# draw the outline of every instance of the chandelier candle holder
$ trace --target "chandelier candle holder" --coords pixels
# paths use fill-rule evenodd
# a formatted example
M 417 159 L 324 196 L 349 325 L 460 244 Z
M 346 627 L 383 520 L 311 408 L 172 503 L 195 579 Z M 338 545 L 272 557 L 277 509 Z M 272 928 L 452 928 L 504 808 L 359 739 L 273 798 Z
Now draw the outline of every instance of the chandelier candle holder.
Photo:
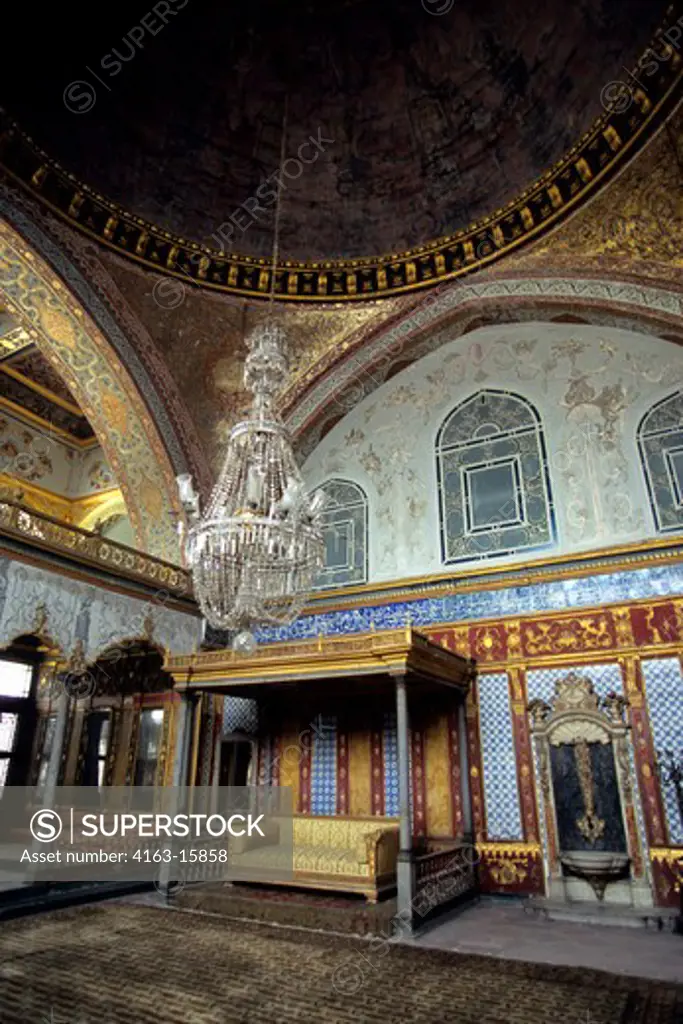
M 214 628 L 238 630 L 232 650 L 249 655 L 257 648 L 253 630 L 259 624 L 290 624 L 300 614 L 324 562 L 324 544 L 320 520 L 325 502 L 323 493 L 308 495 L 285 428 L 275 408 L 275 401 L 287 378 L 286 338 L 282 327 L 271 322 L 256 328 L 247 340 L 248 351 L 244 373 L 245 387 L 254 395 L 249 418 L 232 428 L 220 476 L 202 515 L 190 475 L 177 477 L 179 493 L 189 524 L 185 546 L 196 598 L 206 619 Z

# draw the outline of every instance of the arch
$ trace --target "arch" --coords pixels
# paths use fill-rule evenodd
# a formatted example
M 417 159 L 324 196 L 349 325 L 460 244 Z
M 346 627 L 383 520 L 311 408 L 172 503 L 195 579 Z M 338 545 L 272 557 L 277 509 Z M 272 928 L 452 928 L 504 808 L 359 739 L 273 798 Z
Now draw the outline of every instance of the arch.
M 540 424 L 540 417 L 536 409 L 529 401 L 518 394 L 491 389 L 483 389 L 459 404 L 448 416 L 440 428 L 437 438 L 437 447 L 441 449 L 464 443 L 468 444 L 474 439 L 484 438 L 491 440 L 512 430 L 534 428 Z M 492 418 L 488 421 L 485 416 L 477 415 L 477 410 L 485 407 Z M 479 423 L 475 428 L 471 423 L 473 419 Z
M 436 464 L 442 559 L 447 564 L 526 552 L 551 546 L 557 538 L 546 447 L 541 419 L 534 405 L 521 395 L 496 389 L 482 389 L 458 404 L 443 421 L 436 438 Z
M 121 488 L 137 544 L 142 551 L 177 564 L 182 559 L 175 523 L 182 514 L 177 495 L 174 472 L 158 431 L 132 378 L 111 344 L 83 307 L 43 258 L 36 253 L 7 221 L 0 220 L 0 299 L 63 378 L 88 417 Z
M 415 308 L 387 320 L 379 329 L 371 331 L 364 325 L 345 339 L 344 347 L 334 344 L 288 390 L 282 400 L 283 416 L 302 456 L 306 457 L 338 420 L 393 375 L 394 367 L 405 367 L 447 342 L 463 337 L 481 327 L 514 322 L 557 322 L 564 314 L 580 315 L 587 324 L 618 327 L 683 343 L 683 296 L 676 288 L 624 279 L 590 277 L 579 273 L 560 277 L 546 276 L 482 275 L 476 279 L 457 282 L 435 289 Z
M 115 492 L 108 498 L 88 511 L 77 524 L 80 528 L 88 530 L 94 530 L 100 522 L 111 519 L 113 517 L 126 517 L 128 513 L 122 494 L 119 492 Z
M 328 500 L 320 517 L 325 543 L 325 565 L 316 584 L 316 589 L 363 583 L 367 582 L 368 570 L 368 501 L 366 493 L 361 486 L 352 481 L 340 478 L 332 478 L 316 489 L 316 493 L 322 492 Z
M 668 533 L 683 529 L 683 391 L 679 390 L 656 402 L 643 416 L 638 426 L 636 434 L 639 453 L 651 510 L 657 532 Z

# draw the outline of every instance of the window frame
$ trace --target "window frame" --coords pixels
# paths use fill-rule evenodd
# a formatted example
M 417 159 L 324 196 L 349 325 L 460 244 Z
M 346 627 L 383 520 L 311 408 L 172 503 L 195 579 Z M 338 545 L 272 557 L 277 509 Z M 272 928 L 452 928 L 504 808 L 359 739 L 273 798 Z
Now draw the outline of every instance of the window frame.
M 683 390 L 679 389 L 654 402 L 640 419 L 636 431 L 636 442 L 649 505 L 656 533 L 666 535 L 683 532 L 683 492 L 680 487 L 671 459 L 671 455 L 681 454 L 683 450 L 683 416 L 680 422 L 657 428 L 648 429 L 648 421 L 654 418 L 659 410 L 678 401 L 683 408 Z M 663 504 L 659 497 L 664 479 L 657 477 L 653 461 L 657 453 L 661 457 L 664 475 L 668 482 L 669 496 L 671 500 L 669 505 Z M 658 451 L 654 453 L 651 449 L 654 441 L 660 441 Z M 672 444 L 667 448 L 662 442 L 668 437 L 672 438 Z M 666 523 L 667 516 L 676 518 L 674 522 Z
M 163 706 L 141 707 L 138 712 L 139 717 L 137 727 L 136 746 L 132 769 L 132 786 L 154 786 L 156 782 L 156 776 L 162 747 L 165 710 Z M 141 745 L 143 738 L 143 717 L 149 714 L 150 716 L 159 715 L 159 726 L 157 752 L 155 759 L 141 757 Z M 153 778 L 152 782 L 144 781 L 147 775 L 145 769 L 154 764 Z M 141 777 L 143 781 L 137 781 Z
M 362 585 L 368 582 L 369 550 L 369 504 L 367 494 L 363 487 L 355 481 L 345 478 L 334 477 L 327 480 L 313 491 L 314 495 L 321 492 L 329 499 L 328 488 L 339 486 L 347 488 L 355 493 L 355 499 L 336 504 L 336 509 L 342 513 L 349 511 L 349 517 L 340 522 L 344 525 L 348 525 L 348 535 L 353 554 L 353 564 L 335 568 L 324 567 L 312 588 L 315 592 Z M 324 539 L 326 529 L 334 529 L 334 523 L 325 524 L 325 516 L 330 514 L 331 510 L 324 507 L 321 518 L 321 526 Z M 342 581 L 326 579 L 326 575 L 345 573 L 355 574 L 356 578 Z M 356 567 L 356 542 L 361 544 L 362 558 L 360 567 Z M 362 509 L 361 535 L 359 538 L 356 519 L 353 514 L 357 512 Z
M 7 663 L 18 664 L 30 671 L 28 688 L 23 696 L 13 696 L 0 694 L 0 714 L 12 714 L 17 716 L 16 725 L 12 739 L 11 749 L 0 752 L 0 761 L 7 764 L 7 772 L 4 779 L 0 784 L 0 797 L 5 786 L 10 785 L 24 784 L 28 777 L 26 773 L 30 767 L 30 756 L 37 719 L 36 696 L 38 669 L 38 660 L 34 657 L 23 657 L 7 648 L 0 653 L 0 672 L 2 664 Z
M 434 448 L 435 454 L 441 561 L 443 565 L 455 565 L 501 558 L 554 548 L 558 535 L 548 454 L 542 420 L 536 408 L 526 397 L 505 389 L 483 388 L 466 396 L 452 408 L 442 421 L 437 433 Z M 494 468 L 505 463 L 514 463 L 516 511 L 524 516 L 521 522 L 493 523 L 475 527 L 468 475 L 480 468 Z M 526 492 L 523 459 L 527 456 L 521 450 L 494 453 L 484 461 L 479 459 L 471 465 L 463 464 L 449 467 L 448 458 L 484 446 L 502 445 L 508 447 L 520 439 L 534 436 L 534 454 L 538 462 L 539 495 L 544 505 L 543 527 L 546 535 L 537 542 L 494 545 L 504 531 L 532 527 L 534 522 L 528 516 L 529 497 Z M 527 415 L 522 425 L 500 429 L 497 425 L 490 401 L 485 413 L 486 418 L 469 437 L 448 439 L 448 433 L 459 414 L 463 414 L 481 399 L 504 399 L 519 403 Z M 456 515 L 462 515 L 462 539 L 488 539 L 493 543 L 476 551 L 452 552 L 454 541 L 447 528 L 454 509 L 448 505 L 449 496 L 455 499 Z M 448 475 L 457 472 L 459 495 L 450 494 L 447 485 Z M 461 507 L 457 513 L 458 499 Z

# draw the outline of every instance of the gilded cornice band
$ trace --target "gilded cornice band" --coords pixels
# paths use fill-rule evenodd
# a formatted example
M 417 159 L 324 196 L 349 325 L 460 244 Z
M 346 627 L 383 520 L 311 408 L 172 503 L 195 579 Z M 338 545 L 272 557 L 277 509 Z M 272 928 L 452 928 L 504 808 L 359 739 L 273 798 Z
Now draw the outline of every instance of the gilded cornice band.
M 175 655 L 168 659 L 164 667 L 173 676 L 177 690 L 204 689 L 213 684 L 216 688 L 259 686 L 267 682 L 322 681 L 325 677 L 376 674 L 415 674 L 442 684 L 459 688 L 466 692 L 476 669 L 471 660 L 447 650 L 408 627 L 403 629 L 356 635 L 279 644 L 261 645 L 254 655 L 246 657 L 229 649 L 186 655 Z
M 611 111 L 600 116 L 563 159 L 505 207 L 462 231 L 412 250 L 364 259 L 305 262 L 282 261 L 276 274 L 275 293 L 280 300 L 322 302 L 366 299 L 400 294 L 464 276 L 547 232 L 594 194 L 641 148 L 674 108 L 680 96 L 683 73 L 683 56 L 672 42 L 683 8 L 680 0 L 670 6 L 667 17 L 631 74 L 624 72 L 624 83 L 608 83 L 602 93 Z M 92 238 L 143 265 L 191 284 L 240 295 L 266 298 L 271 291 L 269 260 L 234 254 L 224 254 L 176 236 L 126 211 L 66 172 L 5 116 L 0 125 L 0 167 L 54 212 Z M 609 88 L 616 86 L 613 99 L 609 101 Z
M 485 566 L 477 565 L 470 569 L 461 569 L 456 575 L 452 572 L 405 578 L 399 580 L 326 590 L 312 596 L 304 611 L 305 616 L 372 605 L 380 605 L 423 596 L 437 598 L 456 593 L 487 591 L 519 586 L 532 586 L 540 583 L 656 566 L 674 564 L 683 560 L 683 535 L 674 535 L 600 549 L 559 555 L 536 559 L 514 565 Z

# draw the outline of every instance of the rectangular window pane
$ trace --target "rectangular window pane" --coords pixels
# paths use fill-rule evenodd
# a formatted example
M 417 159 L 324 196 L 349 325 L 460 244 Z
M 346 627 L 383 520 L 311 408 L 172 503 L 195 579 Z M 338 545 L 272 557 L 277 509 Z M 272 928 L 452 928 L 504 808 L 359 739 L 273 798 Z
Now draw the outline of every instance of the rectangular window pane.
M 324 530 L 325 550 L 325 568 L 346 568 L 350 565 L 349 550 L 349 521 L 330 524 Z
M 155 781 L 156 767 L 161 739 L 161 730 L 163 719 L 163 710 L 159 709 L 142 711 L 140 718 L 140 729 L 134 781 L 136 785 L 153 786 Z
M 0 696 L 20 698 L 28 697 L 30 690 L 33 670 L 31 665 L 5 660 L 0 660 Z
M 0 715 L 0 754 L 9 754 L 12 752 L 18 719 L 18 715 L 10 713 L 2 712 Z
M 140 724 L 139 756 L 144 759 L 157 759 L 161 730 L 161 726 L 163 719 L 163 710 L 156 710 L 141 711 Z
M 680 449 L 666 452 L 672 479 L 676 501 L 679 506 L 683 504 L 683 450 Z
M 9 758 L 0 758 L 0 790 L 4 787 L 6 780 L 9 768 Z
M 98 756 L 101 757 L 106 757 L 108 750 L 109 740 L 110 720 L 108 716 L 102 720 L 101 724 L 99 737 Z
M 470 505 L 471 528 L 478 529 L 496 525 L 519 522 L 520 517 L 513 463 L 504 464 L 467 470 L 467 477 Z

